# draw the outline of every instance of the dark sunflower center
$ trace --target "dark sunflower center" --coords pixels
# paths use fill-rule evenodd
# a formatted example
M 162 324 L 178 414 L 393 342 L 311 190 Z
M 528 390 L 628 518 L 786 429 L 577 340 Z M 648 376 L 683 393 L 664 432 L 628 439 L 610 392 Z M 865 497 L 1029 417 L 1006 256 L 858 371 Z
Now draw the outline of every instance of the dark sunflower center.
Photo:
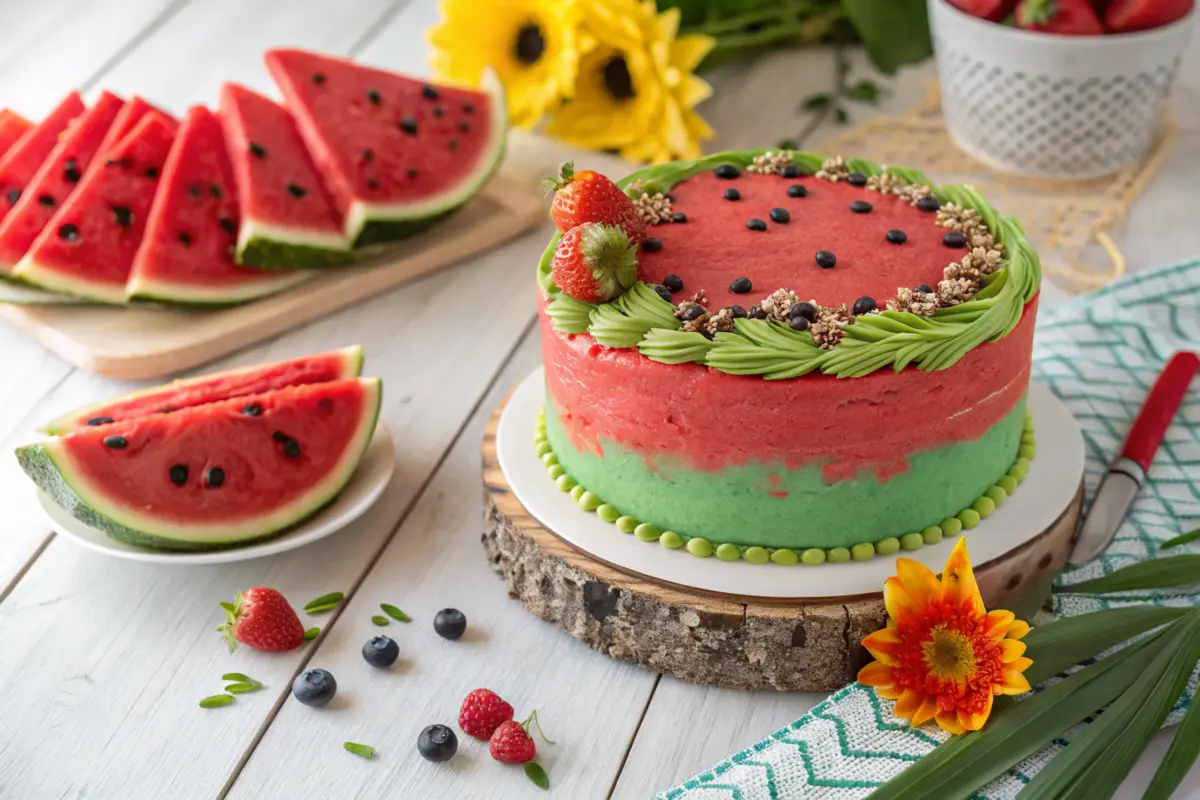
M 545 52 L 545 40 L 539 26 L 531 23 L 526 25 L 519 30 L 516 38 L 514 48 L 517 59 L 524 64 L 535 64 Z
M 632 78 L 624 58 L 619 55 L 609 60 L 605 65 L 603 69 L 605 87 L 612 97 L 619 100 L 634 98 L 635 94 Z

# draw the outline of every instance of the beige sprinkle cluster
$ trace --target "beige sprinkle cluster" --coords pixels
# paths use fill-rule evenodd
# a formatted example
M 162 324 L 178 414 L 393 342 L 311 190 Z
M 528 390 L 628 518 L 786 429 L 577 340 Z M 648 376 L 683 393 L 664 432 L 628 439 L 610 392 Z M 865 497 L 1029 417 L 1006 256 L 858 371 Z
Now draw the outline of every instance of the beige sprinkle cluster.
M 649 225 L 657 225 L 671 221 L 672 210 L 670 200 L 662 193 L 653 193 L 643 192 L 636 197 L 633 202 L 639 216 Z
M 790 290 L 780 288 L 772 293 L 760 303 L 760 307 L 770 320 L 786 325 L 790 321 L 789 312 L 792 305 L 800 301 L 798 296 Z
M 890 194 L 900 196 L 903 189 L 909 186 L 907 182 L 896 176 L 885 172 L 878 175 L 869 176 L 865 188 L 870 191 L 874 191 L 883 194 Z
M 845 180 L 850 176 L 850 171 L 842 156 L 840 155 L 826 159 L 820 170 L 815 173 L 815 177 L 836 183 L 841 180 Z
M 900 288 L 897 293 L 897 297 L 887 301 L 887 308 L 893 311 L 908 312 L 920 316 L 927 317 L 932 316 L 935 310 L 939 307 L 937 294 L 932 292 L 927 293 L 905 288 Z
M 710 338 L 721 332 L 732 332 L 734 328 L 734 318 L 731 309 L 727 308 L 723 308 L 718 312 L 708 316 L 704 328 L 705 331 Z
M 790 156 L 784 151 L 779 151 L 768 151 L 754 158 L 752 163 L 745 169 L 749 172 L 763 174 L 778 174 L 784 166 L 791 163 Z
M 952 263 L 944 269 L 943 278 L 938 284 L 937 293 L 940 306 L 947 307 L 970 301 L 983 285 L 983 279 L 1002 267 L 1003 245 L 995 241 L 994 237 L 973 209 L 964 209 L 952 203 L 947 203 L 937 213 L 937 225 L 960 232 L 966 237 L 970 250 L 960 261 Z
M 837 307 L 818 307 L 817 319 L 807 328 L 819 348 L 829 350 L 836 346 L 842 339 L 844 335 L 843 328 L 854 323 L 854 318 L 845 304 Z

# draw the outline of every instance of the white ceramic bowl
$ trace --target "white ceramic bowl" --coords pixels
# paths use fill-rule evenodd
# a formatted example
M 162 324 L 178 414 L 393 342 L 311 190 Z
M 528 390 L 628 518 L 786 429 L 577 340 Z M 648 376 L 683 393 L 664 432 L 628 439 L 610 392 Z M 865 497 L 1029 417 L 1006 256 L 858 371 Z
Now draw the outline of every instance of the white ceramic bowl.
M 1038 178 L 1085 179 L 1111 174 L 1146 159 L 1162 122 L 1164 103 L 1192 31 L 1196 11 L 1169 26 L 1145 32 L 1100 36 L 1064 36 L 1025 31 L 969 16 L 943 0 L 927 0 L 947 130 L 956 143 L 977 160 L 999 171 Z

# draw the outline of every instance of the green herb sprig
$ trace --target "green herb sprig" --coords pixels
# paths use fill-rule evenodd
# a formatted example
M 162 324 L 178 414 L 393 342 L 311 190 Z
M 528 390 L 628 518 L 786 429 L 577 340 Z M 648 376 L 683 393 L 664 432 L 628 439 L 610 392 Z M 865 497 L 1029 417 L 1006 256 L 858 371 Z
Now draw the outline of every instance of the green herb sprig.
M 219 694 L 203 698 L 199 703 L 199 707 L 207 709 L 229 705 L 235 701 L 234 695 L 228 694 Z
M 380 608 L 391 618 L 400 622 L 408 623 L 413 620 L 403 611 L 399 608 L 391 604 L 383 603 Z
M 371 617 L 372 624 L 373 623 L 376 625 L 381 627 L 389 625 L 391 623 L 387 617 L 380 615 L 375 615 Z
M 543 790 L 549 790 L 550 784 L 548 776 L 544 768 L 536 762 L 531 761 L 524 764 L 524 772 L 531 782 Z
M 373 758 L 375 751 L 372 746 L 347 741 L 343 743 L 343 747 L 347 751 L 364 758 Z
M 304 606 L 306 614 L 313 615 L 329 611 L 337 607 L 344 599 L 345 595 L 341 592 L 330 592 L 311 601 Z

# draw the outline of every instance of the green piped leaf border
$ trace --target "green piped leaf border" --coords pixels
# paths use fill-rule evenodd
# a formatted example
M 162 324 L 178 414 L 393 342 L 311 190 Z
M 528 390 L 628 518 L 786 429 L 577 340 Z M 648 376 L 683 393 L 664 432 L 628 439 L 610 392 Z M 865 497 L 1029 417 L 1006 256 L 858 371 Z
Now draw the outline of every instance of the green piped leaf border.
M 538 285 L 550 296 L 546 310 L 556 330 L 571 334 L 588 332 L 602 345 L 617 348 L 637 348 L 646 357 L 665 364 L 698 363 L 729 374 L 758 375 L 771 381 L 792 378 L 816 371 L 841 377 L 861 377 L 890 365 L 897 372 L 912 364 L 925 371 L 949 368 L 977 345 L 1004 337 L 1017 326 L 1026 305 L 1038 292 L 1041 282 L 1040 260 L 1017 219 L 1000 214 L 970 186 L 951 184 L 936 187 L 918 170 L 898 166 L 883 167 L 866 159 L 846 159 L 848 169 L 871 176 L 888 173 L 911 183 L 928 185 L 939 200 L 975 210 L 1005 250 L 1006 266 L 987 278 L 984 286 L 970 302 L 937 310 L 931 318 L 893 311 L 857 317 L 855 324 L 846 327 L 844 339 L 830 351 L 818 348 L 810 335 L 761 320 L 737 319 L 734 332 L 718 334 L 710 341 L 700 333 L 680 331 L 673 305 L 658 296 L 653 287 L 640 282 L 614 301 L 597 305 L 584 303 L 563 294 L 552 281 L 551 260 L 562 233 L 557 233 L 546 247 L 539 264 Z M 625 190 L 637 180 L 645 190 L 665 193 L 681 181 L 725 163 L 744 169 L 768 149 L 722 152 L 699 159 L 652 166 L 637 171 L 617 182 Z M 787 151 L 792 163 L 809 173 L 819 170 L 827 157 L 807 151 Z

